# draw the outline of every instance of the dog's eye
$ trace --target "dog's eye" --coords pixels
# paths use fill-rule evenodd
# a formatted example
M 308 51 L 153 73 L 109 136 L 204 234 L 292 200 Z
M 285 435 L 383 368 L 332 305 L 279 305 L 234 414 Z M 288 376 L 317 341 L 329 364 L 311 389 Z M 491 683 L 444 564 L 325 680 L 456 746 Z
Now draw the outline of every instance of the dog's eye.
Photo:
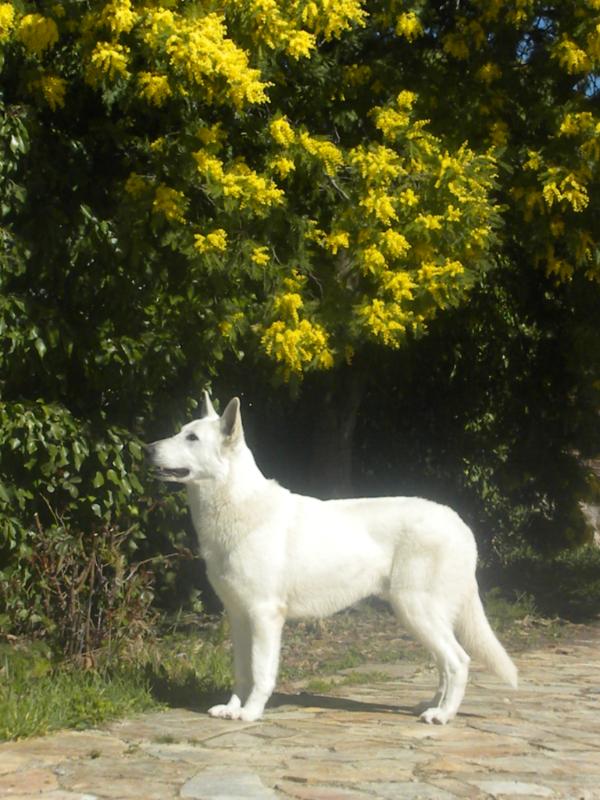
M 186 440 L 191 441 L 197 441 L 198 439 L 197 435 L 193 433 L 190 433 L 186 435 Z

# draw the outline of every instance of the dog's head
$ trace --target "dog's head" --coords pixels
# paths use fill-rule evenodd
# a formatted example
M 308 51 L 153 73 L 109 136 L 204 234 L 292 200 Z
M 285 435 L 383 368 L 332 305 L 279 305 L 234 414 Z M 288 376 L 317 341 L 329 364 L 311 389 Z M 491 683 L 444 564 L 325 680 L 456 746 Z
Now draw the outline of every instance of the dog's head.
M 231 457 L 243 442 L 243 432 L 241 420 L 239 398 L 232 398 L 220 418 L 213 406 L 207 392 L 203 392 L 200 418 L 185 425 L 175 436 L 154 442 L 146 446 L 147 454 L 156 476 L 164 480 L 182 483 L 210 479 L 222 479 L 227 476 Z

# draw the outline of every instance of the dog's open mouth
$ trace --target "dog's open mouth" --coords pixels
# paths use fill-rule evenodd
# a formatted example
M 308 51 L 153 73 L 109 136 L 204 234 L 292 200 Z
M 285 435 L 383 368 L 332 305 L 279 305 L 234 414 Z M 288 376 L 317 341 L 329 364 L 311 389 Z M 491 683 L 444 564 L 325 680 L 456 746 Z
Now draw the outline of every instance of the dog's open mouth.
M 190 474 L 190 470 L 186 468 L 170 468 L 158 467 L 154 466 L 153 471 L 156 477 L 164 480 L 181 479 L 186 478 Z

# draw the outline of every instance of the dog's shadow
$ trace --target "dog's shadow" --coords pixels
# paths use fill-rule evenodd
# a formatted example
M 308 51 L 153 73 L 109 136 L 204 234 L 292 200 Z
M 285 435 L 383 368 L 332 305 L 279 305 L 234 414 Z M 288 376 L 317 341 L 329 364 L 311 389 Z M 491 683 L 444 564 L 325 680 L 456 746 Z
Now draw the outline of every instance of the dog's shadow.
M 414 718 L 417 708 L 413 706 L 396 705 L 355 700 L 348 698 L 301 692 L 292 694 L 278 693 L 273 694 L 267 705 L 267 709 L 280 709 L 287 708 L 291 710 L 302 708 L 317 711 L 339 711 L 359 713 L 398 714 Z M 229 694 L 221 692 L 212 691 L 196 693 L 188 691 L 169 692 L 165 691 L 157 691 L 154 686 L 154 695 L 168 706 L 187 709 L 196 712 L 207 712 L 211 706 L 227 702 Z
M 378 713 L 401 714 L 413 717 L 415 713 L 414 707 L 356 700 L 348 698 L 326 695 L 315 694 L 307 692 L 301 692 L 297 694 L 289 694 L 277 693 L 272 696 L 266 708 L 280 708 L 285 706 L 293 708 L 309 708 L 316 711 L 327 710 L 369 713 Z
M 273 693 L 267 705 L 267 709 L 311 709 L 311 711 L 335 711 L 370 714 L 393 714 L 415 719 L 430 704 L 425 702 L 408 705 L 371 702 L 344 697 L 320 694 L 302 691 L 298 693 Z M 146 676 L 148 685 L 154 698 L 165 705 L 174 708 L 180 708 L 199 713 L 206 713 L 211 706 L 227 702 L 230 694 L 220 689 L 206 687 L 191 674 L 183 682 L 174 682 L 165 675 L 150 670 Z M 478 716 L 477 714 L 467 713 L 463 711 L 460 716 Z
M 358 700 L 345 697 L 317 694 L 302 691 L 298 693 L 273 693 L 267 705 L 267 710 L 272 709 L 309 709 L 314 712 L 338 711 L 354 713 L 392 715 L 406 717 L 415 720 L 430 705 L 426 701 L 411 705 L 380 703 Z M 154 680 L 150 682 L 153 697 L 168 707 L 185 709 L 197 713 L 206 713 L 211 706 L 226 703 L 230 694 L 222 691 L 199 686 L 195 681 L 189 681 L 184 685 L 174 685 L 165 680 Z M 479 714 L 462 710 L 459 717 L 478 718 Z

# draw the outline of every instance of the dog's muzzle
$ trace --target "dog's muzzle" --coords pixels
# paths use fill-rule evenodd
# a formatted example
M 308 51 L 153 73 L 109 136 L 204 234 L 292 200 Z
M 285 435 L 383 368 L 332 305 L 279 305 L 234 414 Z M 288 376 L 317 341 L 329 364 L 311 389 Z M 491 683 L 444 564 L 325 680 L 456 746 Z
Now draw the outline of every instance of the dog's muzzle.
M 161 464 L 157 459 L 157 443 L 143 444 L 146 457 L 152 468 L 152 472 L 155 477 L 162 480 L 180 480 L 185 478 L 190 474 L 190 470 L 186 468 L 168 468 Z

